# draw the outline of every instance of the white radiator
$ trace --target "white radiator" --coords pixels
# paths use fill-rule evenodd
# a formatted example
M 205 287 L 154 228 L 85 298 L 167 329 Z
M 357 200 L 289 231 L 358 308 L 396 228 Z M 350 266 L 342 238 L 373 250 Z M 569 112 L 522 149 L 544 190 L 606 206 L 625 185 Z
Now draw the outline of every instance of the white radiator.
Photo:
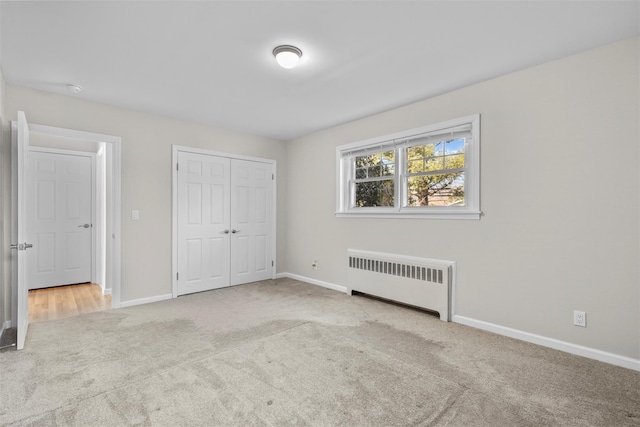
M 455 263 L 450 261 L 437 260 L 375 252 L 348 249 L 348 267 L 347 286 L 348 294 L 352 295 L 354 291 L 438 312 L 442 321 L 450 321 L 452 280 Z

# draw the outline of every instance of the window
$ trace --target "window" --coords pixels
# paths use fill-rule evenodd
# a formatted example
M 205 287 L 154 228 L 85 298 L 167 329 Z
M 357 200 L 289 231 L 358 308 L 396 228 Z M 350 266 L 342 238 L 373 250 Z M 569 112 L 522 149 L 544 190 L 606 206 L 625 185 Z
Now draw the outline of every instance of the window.
M 355 177 L 354 181 L 355 193 L 355 206 L 360 207 L 394 206 L 395 200 L 394 184 L 395 178 L 395 151 L 387 151 L 366 155 L 356 156 L 354 160 L 355 164 Z
M 455 219 L 476 219 L 480 218 L 479 203 L 479 115 L 459 119 L 342 146 L 337 148 L 338 171 L 337 187 L 337 216 L 410 217 L 421 217 Z

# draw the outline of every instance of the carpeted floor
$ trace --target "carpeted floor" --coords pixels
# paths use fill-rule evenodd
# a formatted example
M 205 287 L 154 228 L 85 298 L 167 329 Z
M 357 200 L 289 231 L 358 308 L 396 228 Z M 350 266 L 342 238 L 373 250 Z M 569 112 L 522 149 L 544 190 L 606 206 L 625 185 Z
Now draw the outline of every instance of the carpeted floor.
M 108 426 L 125 425 L 246 426 L 250 425 L 369 426 L 416 425 L 443 426 L 536 426 L 547 425 L 640 426 L 640 373 L 447 322 L 429 314 L 366 298 L 356 297 L 287 279 L 222 289 L 141 306 L 101 312 L 31 325 L 24 351 L 9 349 L 0 352 L 0 425 L 51 425 Z

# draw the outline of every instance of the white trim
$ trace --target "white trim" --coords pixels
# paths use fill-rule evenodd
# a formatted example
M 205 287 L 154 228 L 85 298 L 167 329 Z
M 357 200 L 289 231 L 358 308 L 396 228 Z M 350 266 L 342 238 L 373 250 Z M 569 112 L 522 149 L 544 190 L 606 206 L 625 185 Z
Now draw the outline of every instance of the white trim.
M 336 212 L 335 215 L 338 218 L 392 218 L 396 219 L 400 218 L 405 219 L 432 219 L 436 220 L 440 219 L 453 220 L 463 220 L 480 219 L 482 212 L 480 211 L 461 211 L 443 210 L 441 211 L 424 211 L 412 213 L 402 211 L 397 213 L 389 212 L 385 213 L 381 212 L 356 212 L 352 211 L 346 212 Z
M 319 286 L 326 288 L 344 293 L 348 293 L 347 287 L 315 279 L 291 273 L 286 272 L 282 273 L 278 273 L 275 278 L 288 278 Z
M 183 152 L 207 155 L 239 160 L 252 161 L 271 165 L 271 173 L 273 174 L 272 189 L 272 257 L 273 263 L 271 273 L 272 280 L 276 278 L 277 258 L 277 227 L 276 229 L 277 221 L 277 184 L 277 164 L 276 160 L 228 153 L 172 144 L 172 161 L 171 165 L 172 171 L 172 270 L 171 274 L 172 290 L 172 298 L 178 297 L 178 282 L 177 278 L 178 268 L 178 238 L 177 234 L 178 230 L 177 200 L 178 192 L 178 176 L 176 166 L 178 162 L 178 153 Z
M 29 151 L 35 152 L 39 152 L 65 155 L 85 157 L 96 157 L 97 153 L 96 152 L 71 150 L 56 148 L 47 147 L 30 145 L 28 148 Z
M 165 294 L 156 296 L 120 302 L 120 308 L 130 307 L 140 305 L 157 302 L 165 300 L 172 299 L 174 295 L 170 294 Z
M 82 131 L 43 125 L 29 123 L 29 132 L 34 133 L 55 136 L 71 139 L 83 140 L 95 142 L 105 142 L 112 143 L 122 138 L 115 136 Z
M 104 293 L 106 286 L 105 278 L 106 260 L 106 169 L 106 148 L 104 143 L 99 143 L 100 146 L 96 154 L 95 171 L 95 214 L 93 231 L 95 239 L 95 251 L 94 255 L 95 263 L 95 270 L 93 270 L 93 277 L 92 282 L 100 285 Z
M 178 282 L 177 278 L 178 266 L 178 253 L 177 249 L 178 235 L 178 209 L 177 205 L 178 189 L 178 176 L 177 172 L 178 154 L 181 150 L 181 146 L 172 145 L 172 160 L 171 162 L 172 174 L 172 230 L 171 251 L 172 251 L 171 257 L 172 269 L 171 267 L 172 298 L 177 298 L 178 294 Z
M 173 144 L 172 147 L 172 153 L 177 153 L 177 151 L 187 152 L 191 153 L 215 156 L 241 160 L 252 161 L 263 163 L 272 163 L 275 165 L 276 161 L 272 159 L 268 159 L 264 158 L 241 155 L 230 153 L 197 148 L 185 146 L 177 145 Z
M 478 320 L 458 315 L 452 315 L 453 322 L 502 335 L 546 347 L 595 360 L 638 371 L 640 371 L 640 359 L 635 359 L 567 342 L 522 331 Z
M 103 288 L 102 291 L 103 296 L 110 295 L 112 294 L 112 290 L 109 288 L 110 289 Z
M 277 257 L 277 193 L 277 164 L 276 160 L 272 160 L 272 219 L 272 254 L 272 267 L 271 274 L 273 280 L 276 276 L 277 266 L 278 262 Z

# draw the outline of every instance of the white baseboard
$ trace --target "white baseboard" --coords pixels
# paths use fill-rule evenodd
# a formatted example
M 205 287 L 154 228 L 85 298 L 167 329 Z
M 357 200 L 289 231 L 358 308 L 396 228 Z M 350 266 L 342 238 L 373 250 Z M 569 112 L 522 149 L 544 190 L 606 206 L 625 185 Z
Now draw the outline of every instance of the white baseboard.
M 640 371 L 640 360 L 627 357 L 591 348 L 558 340 L 502 326 L 470 318 L 463 316 L 455 315 L 451 317 L 453 322 L 480 329 L 539 345 L 607 363 L 633 370 Z
M 120 308 L 130 307 L 133 306 L 157 302 L 173 298 L 173 295 L 169 293 L 169 294 L 160 295 L 152 297 L 138 299 L 134 300 L 124 301 L 120 303 Z
M 458 315 L 452 315 L 452 322 L 459 323 L 468 326 L 531 343 L 588 358 L 600 361 L 625 368 L 640 371 L 640 360 L 603 351 L 542 336 L 482 321 Z M 306 277 L 295 274 L 285 272 L 276 274 L 276 278 L 289 278 L 320 286 L 341 292 L 347 293 L 347 287 Z
M 299 275 L 286 272 L 282 273 L 278 273 L 275 278 L 289 278 L 320 286 L 340 292 L 347 293 L 347 288 L 344 286 L 322 281 Z

